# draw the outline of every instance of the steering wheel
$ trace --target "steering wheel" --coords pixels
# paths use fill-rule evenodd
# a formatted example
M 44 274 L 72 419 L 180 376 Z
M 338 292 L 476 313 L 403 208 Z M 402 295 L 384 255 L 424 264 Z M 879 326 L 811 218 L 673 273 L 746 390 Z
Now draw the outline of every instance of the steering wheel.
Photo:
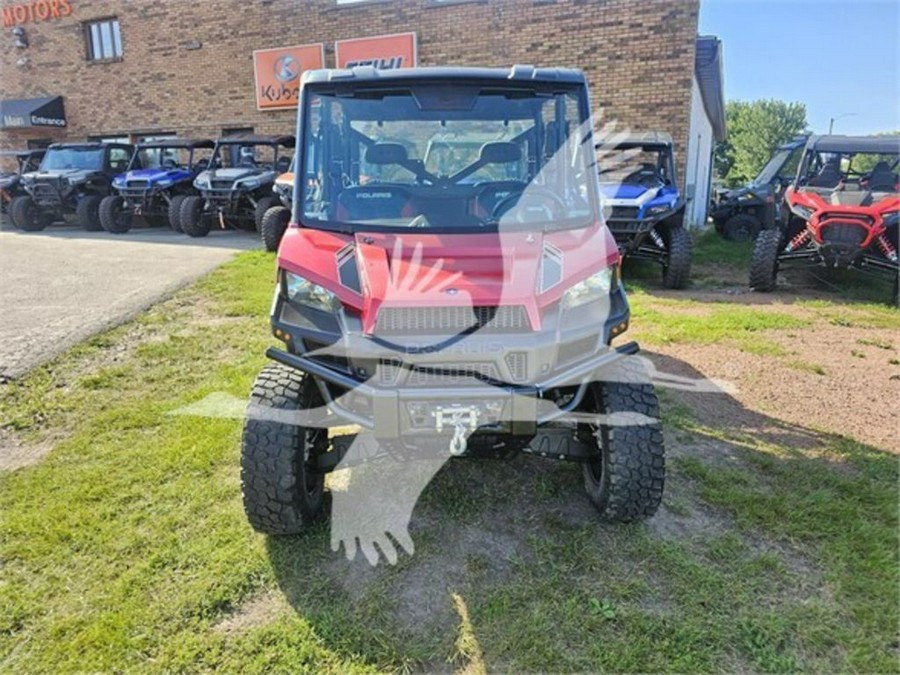
M 567 209 L 566 205 L 556 193 L 548 188 L 534 185 L 529 185 L 519 192 L 509 195 L 498 202 L 494 207 L 491 214 L 491 220 L 498 220 L 510 210 L 514 209 L 513 219 L 519 223 L 525 223 L 534 222 L 536 218 L 528 217 L 531 213 L 538 215 L 542 219 L 550 221 L 562 218 Z M 548 205 L 552 201 L 552 208 Z

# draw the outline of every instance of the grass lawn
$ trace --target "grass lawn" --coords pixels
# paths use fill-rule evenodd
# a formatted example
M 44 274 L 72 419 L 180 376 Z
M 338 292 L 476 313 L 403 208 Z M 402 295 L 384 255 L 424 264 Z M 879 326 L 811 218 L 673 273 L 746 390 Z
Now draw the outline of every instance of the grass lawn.
M 616 671 L 898 671 L 898 457 L 845 436 L 786 424 L 756 411 L 778 433 L 757 434 L 698 412 L 678 391 L 663 391 L 662 400 L 670 459 L 665 507 L 648 523 L 617 527 L 598 522 L 582 491 L 578 466 L 526 458 L 506 462 L 450 462 L 421 497 L 410 529 L 417 551 L 394 567 L 347 561 L 330 551 L 327 523 L 300 538 L 268 539 L 252 532 L 242 514 L 238 473 L 240 421 L 167 414 L 217 391 L 245 399 L 269 343 L 267 318 L 273 283 L 273 256 L 251 251 L 128 324 L 94 338 L 1 391 L 0 422 L 5 439 L 52 449 L 41 462 L 0 475 L 0 671 L 19 673 L 94 671 L 360 672 L 389 670 Z M 792 359 L 777 352 L 777 335 L 843 320 L 875 330 L 900 331 L 897 312 L 871 301 L 846 307 L 840 298 L 790 308 L 702 302 L 658 292 L 650 275 L 633 283 L 635 336 L 663 354 L 667 345 L 726 344 L 759 358 Z M 893 357 L 897 343 L 874 333 L 857 346 Z M 714 275 L 701 243 L 701 279 Z

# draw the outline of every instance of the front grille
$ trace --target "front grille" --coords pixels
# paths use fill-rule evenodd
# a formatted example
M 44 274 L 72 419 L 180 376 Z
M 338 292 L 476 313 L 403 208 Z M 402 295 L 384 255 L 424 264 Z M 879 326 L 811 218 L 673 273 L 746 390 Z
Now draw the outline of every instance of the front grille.
M 401 365 L 395 362 L 382 362 L 378 367 L 379 381 L 382 386 L 392 386 L 398 384 L 409 386 L 447 386 L 471 384 L 473 379 L 486 379 L 498 381 L 502 381 L 503 377 L 494 363 L 488 362 L 470 362 L 438 363 L 404 369 Z
M 607 220 L 633 220 L 638 217 L 639 207 L 625 206 L 614 206 L 604 210 Z
M 211 189 L 218 190 L 231 190 L 234 184 L 233 181 L 229 181 L 211 181 Z
M 32 187 L 32 196 L 34 200 L 40 204 L 59 204 L 61 201 L 61 194 L 58 185 L 60 184 L 54 179 L 46 179 L 34 183 Z
M 829 221 L 821 228 L 823 242 L 829 245 L 854 248 L 860 246 L 865 239 L 868 233 L 867 229 L 863 225 L 852 222 Z
M 524 306 L 503 306 L 499 307 L 479 306 L 447 306 L 449 307 L 399 308 L 381 308 L 376 324 L 376 333 L 387 334 L 456 334 L 472 330 L 482 330 L 488 332 L 518 332 L 532 330 Z
M 146 180 L 133 180 L 125 182 L 128 189 L 141 190 L 145 190 L 149 188 L 150 182 Z

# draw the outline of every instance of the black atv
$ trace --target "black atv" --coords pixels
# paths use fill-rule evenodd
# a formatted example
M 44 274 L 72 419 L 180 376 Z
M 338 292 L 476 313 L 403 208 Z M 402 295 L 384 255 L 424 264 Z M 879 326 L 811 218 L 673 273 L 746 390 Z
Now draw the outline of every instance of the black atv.
M 193 184 L 200 194 L 186 197 L 181 204 L 180 221 L 182 231 L 193 237 L 206 236 L 213 227 L 230 228 L 259 231 L 262 219 L 267 210 L 279 203 L 272 189 L 277 176 L 290 168 L 291 156 L 282 152 L 295 146 L 294 136 L 235 135 L 218 139 L 210 162 L 210 168 L 198 175 Z
M 725 190 L 718 194 L 717 201 L 710 210 L 717 232 L 727 240 L 740 241 L 754 240 L 762 229 L 770 229 L 781 226 L 785 214 L 782 206 L 784 191 L 796 173 L 807 139 L 804 135 L 778 147 L 768 162 L 753 181 L 742 187 L 732 190 Z
M 175 232 L 180 232 L 180 208 L 184 199 L 195 192 L 192 183 L 197 174 L 208 167 L 210 152 L 206 152 L 207 157 L 200 156 L 202 150 L 212 151 L 214 144 L 211 140 L 166 139 L 138 144 L 126 172 L 115 177 L 112 184 L 115 194 L 105 197 L 100 205 L 100 218 L 103 228 L 112 234 L 126 233 L 131 227 L 133 216 L 141 216 L 148 225 L 156 227 L 170 226 Z
M 685 203 L 679 192 L 675 177 L 673 143 L 671 136 L 661 132 L 652 132 L 642 135 L 597 145 L 601 192 L 604 202 L 604 216 L 623 256 L 654 261 L 662 265 L 664 287 L 678 289 L 685 288 L 689 280 L 692 255 L 692 240 L 683 225 Z
M 0 213 L 7 214 L 11 203 L 14 198 L 26 194 L 21 185 L 21 175 L 37 170 L 45 152 L 42 148 L 18 151 L 0 151 L 0 161 L 2 161 L 2 168 L 0 168 Z
M 102 230 L 99 217 L 99 208 L 102 198 L 110 194 L 113 177 L 125 170 L 133 152 L 133 145 L 119 143 L 63 143 L 49 146 L 38 171 L 23 174 L 20 184 L 27 194 L 15 198 L 11 203 L 10 210 L 14 225 L 23 231 L 39 231 L 56 221 L 63 220 L 74 215 L 77 223 L 88 231 Z

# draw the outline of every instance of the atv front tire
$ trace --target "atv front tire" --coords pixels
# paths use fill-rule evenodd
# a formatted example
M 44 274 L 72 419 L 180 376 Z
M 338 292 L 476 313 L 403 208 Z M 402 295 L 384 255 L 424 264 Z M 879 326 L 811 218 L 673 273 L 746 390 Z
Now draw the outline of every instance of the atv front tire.
M 775 290 L 778 267 L 778 256 L 782 247 L 782 234 L 780 229 L 765 229 L 758 235 L 753 252 L 750 267 L 749 284 L 752 290 L 759 292 L 770 292 Z
M 747 214 L 741 213 L 733 216 L 726 221 L 722 229 L 722 235 L 726 240 L 735 241 L 751 241 L 757 238 L 762 228 L 762 224 L 760 220 L 754 216 Z
M 267 211 L 273 207 L 280 204 L 280 201 L 274 196 L 267 196 L 258 200 L 254 209 L 254 224 L 257 232 L 261 232 L 262 221 Z
M 86 231 L 102 231 L 103 227 L 100 221 L 99 209 L 102 198 L 96 195 L 88 195 L 81 198 L 78 202 L 76 209 L 76 219 L 78 224 Z
M 31 232 L 39 231 L 45 229 L 53 220 L 53 215 L 41 212 L 31 197 L 27 195 L 21 195 L 14 198 L 9 207 L 10 217 L 14 226 L 22 231 Z
M 667 239 L 668 257 L 667 262 L 663 269 L 663 283 L 665 288 L 672 289 L 684 289 L 689 281 L 692 258 L 692 242 L 689 232 L 681 226 L 676 226 L 669 229 Z
M 324 404 L 313 380 L 304 374 L 279 364 L 271 364 L 260 372 L 253 387 L 242 436 L 241 477 L 244 509 L 252 527 L 259 532 L 274 535 L 296 534 L 309 526 L 323 512 L 324 496 L 324 474 L 315 470 L 310 464 L 316 455 L 327 450 L 328 433 L 326 428 L 311 428 L 283 420 L 284 413 L 311 409 Z
M 177 195 L 171 198 L 168 208 L 168 221 L 169 225 L 173 231 L 180 233 L 182 232 L 180 221 L 180 211 L 182 204 L 186 197 L 186 195 Z
M 185 198 L 181 205 L 179 221 L 183 232 L 192 237 L 205 237 L 210 231 L 208 219 L 204 217 L 203 209 L 204 205 L 204 201 L 202 197 L 193 195 Z
M 665 479 L 665 452 L 657 397 L 652 384 L 641 363 L 634 359 L 626 359 L 603 372 L 604 381 L 592 384 L 585 398 L 584 408 L 589 412 L 612 417 L 591 426 L 590 432 L 595 440 L 598 452 L 596 459 L 583 463 L 584 486 L 590 499 L 605 521 L 624 522 L 647 518 L 655 514 L 661 502 Z M 638 414 L 642 417 L 629 424 L 627 418 L 615 424 L 616 413 Z
M 279 205 L 268 209 L 264 215 L 260 224 L 260 233 L 262 241 L 267 251 L 276 251 L 285 232 L 289 223 L 291 215 L 290 210 L 283 206 Z
M 132 226 L 133 212 L 129 209 L 125 209 L 124 200 L 121 196 L 107 196 L 102 199 L 99 206 L 99 218 L 102 228 L 108 232 L 114 234 L 122 234 L 128 232 Z

